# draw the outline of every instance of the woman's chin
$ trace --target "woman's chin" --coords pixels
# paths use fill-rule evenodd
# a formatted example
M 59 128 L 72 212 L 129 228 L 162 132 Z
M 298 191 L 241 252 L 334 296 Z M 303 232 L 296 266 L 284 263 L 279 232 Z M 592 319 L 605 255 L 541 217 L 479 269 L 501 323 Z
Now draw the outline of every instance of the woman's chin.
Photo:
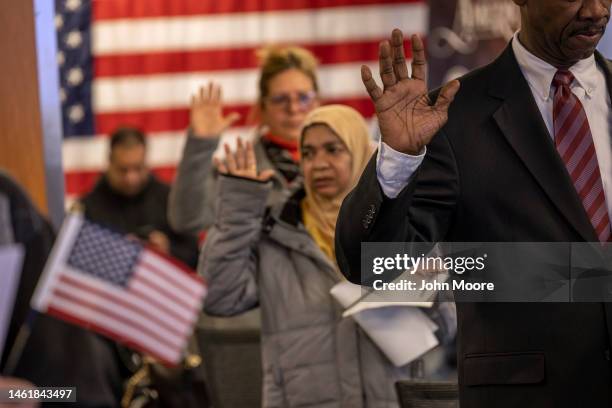
M 299 129 L 295 130 L 285 131 L 281 136 L 289 140 L 296 140 L 296 141 L 300 139 L 301 131 L 301 129 Z
M 331 199 L 335 198 L 338 194 L 337 188 L 334 187 L 336 186 L 314 186 L 313 189 L 314 192 L 321 197 L 327 199 Z
M 301 123 L 299 124 L 287 124 L 283 126 L 280 126 L 278 130 L 279 130 L 278 135 L 290 140 L 299 140 L 301 135 L 302 125 Z

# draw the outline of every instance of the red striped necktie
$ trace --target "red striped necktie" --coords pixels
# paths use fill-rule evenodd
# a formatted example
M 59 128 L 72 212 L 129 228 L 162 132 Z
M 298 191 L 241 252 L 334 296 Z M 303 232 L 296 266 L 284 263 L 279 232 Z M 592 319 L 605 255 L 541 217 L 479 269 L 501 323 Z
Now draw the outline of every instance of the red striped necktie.
M 610 241 L 612 236 L 610 217 L 608 213 L 602 181 L 593 139 L 586 113 L 579 99 L 572 93 L 570 86 L 574 79 L 573 74 L 567 70 L 557 70 L 552 82 L 554 93 L 553 115 L 555 139 L 555 144 L 571 178 L 579 197 L 600 241 L 605 242 Z

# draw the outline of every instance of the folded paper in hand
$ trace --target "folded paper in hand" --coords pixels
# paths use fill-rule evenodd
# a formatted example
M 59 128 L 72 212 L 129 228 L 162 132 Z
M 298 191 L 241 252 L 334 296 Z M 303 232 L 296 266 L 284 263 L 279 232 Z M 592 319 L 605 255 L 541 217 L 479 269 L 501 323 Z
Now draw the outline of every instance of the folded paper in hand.
M 395 366 L 400 367 L 416 359 L 437 345 L 438 341 L 434 333 L 439 328 L 419 307 L 431 307 L 432 302 L 394 302 L 368 301 L 368 295 L 362 297 L 362 287 L 345 281 L 337 284 L 331 289 L 330 293 L 345 309 L 343 317 L 352 316 L 364 331 Z

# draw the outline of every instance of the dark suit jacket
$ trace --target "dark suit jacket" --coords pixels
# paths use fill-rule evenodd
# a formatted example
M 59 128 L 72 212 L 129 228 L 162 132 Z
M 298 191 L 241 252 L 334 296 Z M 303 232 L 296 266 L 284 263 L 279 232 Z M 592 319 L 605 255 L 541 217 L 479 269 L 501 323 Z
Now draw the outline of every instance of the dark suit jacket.
M 597 241 L 596 236 L 551 138 L 510 46 L 492 63 L 461 78 L 461 87 L 450 109 L 448 122 L 427 147 L 426 158 L 409 184 L 395 200 L 384 197 L 377 180 L 375 156 L 369 163 L 358 185 L 344 201 L 337 224 L 336 251 L 341 270 L 353 282 L 360 283 L 360 242 L 373 241 L 476 242 L 562 242 Z M 610 328 L 612 324 L 612 308 L 603 303 L 458 303 L 458 361 L 461 408 L 520 407 L 612 407 L 612 370 L 610 360 Z M 612 85 L 612 65 L 597 54 L 597 62 L 606 70 L 609 93 Z

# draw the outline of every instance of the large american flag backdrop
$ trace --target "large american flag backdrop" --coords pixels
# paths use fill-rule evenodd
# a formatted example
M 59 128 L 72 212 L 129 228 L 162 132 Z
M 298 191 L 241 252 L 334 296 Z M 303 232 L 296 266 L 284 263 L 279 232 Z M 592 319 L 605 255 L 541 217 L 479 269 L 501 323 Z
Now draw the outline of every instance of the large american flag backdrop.
M 360 80 L 360 64 L 368 64 L 377 72 L 378 43 L 396 27 L 402 28 L 406 34 L 427 32 L 428 10 L 424 0 L 93 0 L 56 0 L 56 21 L 64 131 L 63 160 L 69 201 L 88 191 L 106 164 L 108 134 L 120 124 L 141 127 L 149 136 L 149 165 L 162 180 L 171 181 L 180 158 L 188 120 L 188 104 L 190 96 L 200 86 L 212 80 L 222 84 L 226 111 L 238 111 L 245 119 L 256 96 L 258 72 L 255 51 L 262 46 L 272 44 L 296 44 L 311 50 L 320 62 L 319 83 L 324 103 L 346 103 L 358 109 L 367 117 L 373 116 L 373 109 Z M 244 121 L 228 132 L 228 137 L 238 134 L 245 135 L 253 133 Z

